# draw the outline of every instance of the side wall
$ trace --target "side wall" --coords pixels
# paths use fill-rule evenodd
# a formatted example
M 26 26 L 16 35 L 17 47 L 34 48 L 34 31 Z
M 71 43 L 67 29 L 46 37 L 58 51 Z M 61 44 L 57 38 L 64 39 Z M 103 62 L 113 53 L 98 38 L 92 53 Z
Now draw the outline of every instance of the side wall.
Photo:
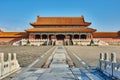
M 95 32 L 94 34 L 93 32 L 93 37 L 94 39 L 98 39 L 106 42 L 110 44 L 111 45 L 120 45 L 120 32 Z
M 11 37 L 9 38 L 5 37 L 7 38 L 0 38 L 0 42 L 12 42 L 17 41 L 23 39 L 21 38 L 15 38 Z

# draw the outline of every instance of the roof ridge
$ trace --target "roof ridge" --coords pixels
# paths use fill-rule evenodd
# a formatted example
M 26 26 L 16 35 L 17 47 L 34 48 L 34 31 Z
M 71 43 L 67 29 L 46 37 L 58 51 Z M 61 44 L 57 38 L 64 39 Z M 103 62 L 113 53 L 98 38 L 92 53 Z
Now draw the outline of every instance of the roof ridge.
M 39 18 L 84 18 L 84 16 L 50 16 L 44 17 L 46 16 L 40 17 L 42 16 L 36 16 Z

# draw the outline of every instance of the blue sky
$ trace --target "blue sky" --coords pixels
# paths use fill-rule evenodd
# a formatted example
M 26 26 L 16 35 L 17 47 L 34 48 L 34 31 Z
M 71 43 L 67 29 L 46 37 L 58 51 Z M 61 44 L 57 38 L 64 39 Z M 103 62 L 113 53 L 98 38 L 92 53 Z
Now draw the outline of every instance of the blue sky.
M 92 23 L 90 27 L 96 29 L 98 30 L 96 31 L 119 31 L 120 29 L 120 0 L 0 0 L 0 29 L 4 30 L 5 31 L 23 31 L 28 28 L 29 28 L 33 27 L 29 25 L 30 22 L 34 22 L 35 21 L 37 16 L 57 16 L 79 16 L 83 15 L 85 17 L 85 21 L 91 22 Z

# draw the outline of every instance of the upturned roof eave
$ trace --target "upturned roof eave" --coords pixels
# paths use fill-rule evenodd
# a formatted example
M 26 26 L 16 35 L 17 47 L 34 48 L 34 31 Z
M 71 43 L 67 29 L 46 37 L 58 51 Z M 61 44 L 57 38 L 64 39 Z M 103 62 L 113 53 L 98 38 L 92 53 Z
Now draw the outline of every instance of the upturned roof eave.
M 91 24 L 85 25 L 87 24 L 30 24 L 33 26 L 89 26 Z
M 86 22 L 83 24 L 69 24 L 71 23 L 67 24 L 69 23 L 65 24 L 44 24 L 33 22 L 31 22 L 30 25 L 33 26 L 62 26 L 60 25 L 65 26 L 71 26 L 69 25 L 74 26 L 88 26 L 92 24 L 90 22 Z
M 65 31 L 61 30 L 49 30 L 45 29 L 47 30 L 42 30 L 34 29 L 30 28 L 32 29 L 28 29 L 24 31 L 29 32 L 95 32 L 96 30 L 97 29 L 85 30 L 63 30 Z

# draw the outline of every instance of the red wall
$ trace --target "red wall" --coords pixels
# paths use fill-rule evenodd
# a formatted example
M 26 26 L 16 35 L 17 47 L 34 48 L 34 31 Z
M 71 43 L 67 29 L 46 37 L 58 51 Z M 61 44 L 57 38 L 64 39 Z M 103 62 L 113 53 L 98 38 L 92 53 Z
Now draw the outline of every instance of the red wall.
M 23 38 L 0 38 L 0 42 L 14 42 L 22 39 Z

